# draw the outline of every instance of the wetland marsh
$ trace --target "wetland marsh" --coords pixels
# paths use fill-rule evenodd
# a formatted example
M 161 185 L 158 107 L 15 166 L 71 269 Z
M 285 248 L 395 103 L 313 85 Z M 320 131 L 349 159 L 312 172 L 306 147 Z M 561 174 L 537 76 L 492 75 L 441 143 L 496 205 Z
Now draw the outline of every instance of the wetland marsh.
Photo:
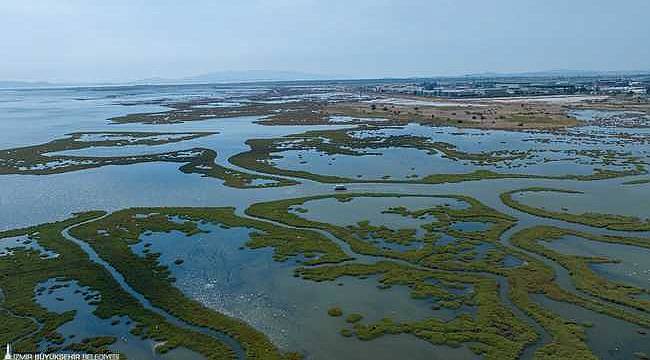
M 645 105 L 635 104 L 613 111 L 615 102 L 502 100 L 458 101 L 385 95 L 360 91 L 349 83 L 323 82 L 0 90 L 0 344 L 11 343 L 16 351 L 116 353 L 130 359 L 411 359 L 646 359 L 650 354 L 650 191 L 647 183 L 650 148 Z

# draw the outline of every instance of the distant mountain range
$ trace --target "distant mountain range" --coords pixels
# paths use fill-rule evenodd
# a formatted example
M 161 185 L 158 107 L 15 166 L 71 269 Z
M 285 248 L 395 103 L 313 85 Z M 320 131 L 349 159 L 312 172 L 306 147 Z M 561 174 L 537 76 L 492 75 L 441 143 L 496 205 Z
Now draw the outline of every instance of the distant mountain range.
M 227 83 L 246 82 L 278 81 L 321 80 L 343 80 L 347 77 L 289 71 L 250 70 L 246 71 L 222 71 L 181 78 L 167 78 L 157 77 L 119 83 L 75 83 L 31 81 L 0 81 L 0 88 L 31 88 L 75 86 L 143 85 Z M 445 76 L 445 78 L 463 78 L 510 77 L 585 77 L 608 76 L 641 75 L 650 75 L 650 71 L 601 71 L 579 70 L 551 70 L 547 71 L 511 73 L 502 73 L 490 72 L 471 74 L 460 76 Z M 401 78 L 381 78 L 386 80 L 413 79 L 429 79 L 442 78 L 438 76 L 416 76 Z
M 0 80 L 0 88 L 31 88 L 65 86 L 130 85 L 151 85 L 174 84 L 195 84 L 218 83 L 252 82 L 269 81 L 288 81 L 311 80 L 326 80 L 339 79 L 344 78 L 301 72 L 287 71 L 249 70 L 247 71 L 227 71 L 213 72 L 194 76 L 179 78 L 165 78 L 161 77 L 149 78 L 134 81 L 109 83 L 108 82 L 96 83 L 48 82 L 12 81 L 4 81 Z
M 142 84 L 181 83 L 218 83 L 241 82 L 270 81 L 285 81 L 308 80 L 324 80 L 333 79 L 335 77 L 302 72 L 286 71 L 248 70 L 250 71 L 227 71 L 213 72 L 190 77 L 178 78 L 152 78 L 135 81 L 135 83 Z
M 650 75 L 650 70 L 626 71 L 606 71 L 584 70 L 549 70 L 547 71 L 523 72 L 507 73 L 487 72 L 483 73 L 469 74 L 464 75 L 464 77 L 539 77 L 586 77 L 609 76 L 641 75 Z
M 17 81 L 4 81 L 0 80 L 0 88 L 17 88 L 42 87 L 55 86 L 57 85 L 51 83 L 45 82 L 39 82 Z

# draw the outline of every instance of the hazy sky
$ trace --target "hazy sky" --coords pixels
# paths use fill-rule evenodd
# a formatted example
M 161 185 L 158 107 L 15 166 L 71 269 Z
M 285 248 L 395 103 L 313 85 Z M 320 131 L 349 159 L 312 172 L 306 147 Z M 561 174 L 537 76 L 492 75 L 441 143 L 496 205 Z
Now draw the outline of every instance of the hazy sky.
M 99 81 L 115 81 L 154 77 L 181 77 L 216 71 L 259 69 L 283 70 L 356 77 L 434 75 L 446 75 L 492 71 L 501 72 L 559 69 L 617 70 L 650 70 L 650 0 L 269 0 L 207 1 L 125 0 L 0 0 L 0 80 Z

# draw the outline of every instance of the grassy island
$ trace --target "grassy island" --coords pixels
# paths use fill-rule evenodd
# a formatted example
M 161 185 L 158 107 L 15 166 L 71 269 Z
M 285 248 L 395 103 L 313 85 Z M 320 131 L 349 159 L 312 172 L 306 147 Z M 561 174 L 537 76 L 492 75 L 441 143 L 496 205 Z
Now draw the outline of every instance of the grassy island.
M 119 147 L 136 145 L 149 146 L 168 144 L 191 140 L 216 134 L 212 132 L 186 133 L 130 132 L 84 132 L 71 134 L 64 138 L 54 140 L 43 144 L 5 150 L 0 150 L 0 175 L 12 174 L 31 175 L 46 175 L 64 173 L 113 165 L 127 165 L 156 162 L 186 163 L 179 168 L 182 173 L 193 173 L 224 180 L 224 185 L 239 188 L 273 187 L 294 185 L 298 182 L 270 176 L 258 175 L 239 171 L 216 164 L 217 153 L 210 149 L 198 148 L 147 155 L 103 156 L 68 155 L 63 152 L 89 149 L 95 147 Z
M 374 179 L 364 179 L 316 173 L 304 170 L 287 169 L 276 166 L 274 160 L 281 158 L 283 152 L 290 150 L 297 151 L 316 151 L 323 155 L 366 156 L 376 154 L 372 151 L 383 148 L 410 148 L 424 151 L 433 156 L 439 155 L 454 161 L 469 161 L 476 165 L 489 165 L 510 163 L 514 160 L 526 160 L 531 154 L 525 151 L 510 151 L 475 153 L 460 151 L 452 144 L 441 142 L 430 142 L 428 138 L 414 135 L 353 137 L 351 132 L 377 130 L 387 127 L 363 125 L 352 129 L 313 131 L 272 139 L 250 139 L 245 142 L 252 149 L 230 157 L 228 162 L 243 168 L 266 174 L 306 179 L 326 183 L 379 183 L 434 184 L 495 179 L 543 179 L 587 181 L 609 179 L 646 173 L 645 165 L 636 159 L 626 159 L 627 168 L 618 170 L 595 168 L 591 174 L 540 175 L 509 172 L 499 172 L 489 169 L 478 169 L 465 173 L 421 174 L 422 176 L 393 179 L 385 177 Z M 598 159 L 605 165 L 614 154 L 606 153 L 584 153 L 583 155 Z
M 563 212 L 547 210 L 526 205 L 514 199 L 513 195 L 529 192 L 544 192 L 574 194 L 584 194 L 580 191 L 535 187 L 520 189 L 507 192 L 500 195 L 501 200 L 508 206 L 518 210 L 532 215 L 549 218 L 601 228 L 606 228 L 611 230 L 626 231 L 650 231 L 650 219 L 641 219 L 636 217 L 593 212 L 578 214 L 573 214 L 565 211 Z

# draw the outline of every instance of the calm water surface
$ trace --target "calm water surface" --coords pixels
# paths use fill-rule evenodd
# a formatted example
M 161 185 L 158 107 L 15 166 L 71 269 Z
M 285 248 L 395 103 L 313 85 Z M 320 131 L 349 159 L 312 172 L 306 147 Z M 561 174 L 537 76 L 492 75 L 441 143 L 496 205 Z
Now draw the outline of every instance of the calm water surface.
M 346 325 L 343 319 L 327 316 L 327 308 L 338 305 L 346 312 L 361 312 L 369 322 L 387 316 L 409 322 L 432 316 L 449 319 L 458 314 L 434 312 L 428 300 L 411 300 L 407 288 L 396 286 L 386 290 L 377 289 L 377 278 L 358 279 L 346 278 L 331 282 L 315 283 L 292 277 L 296 258 L 283 263 L 273 262 L 271 250 L 239 250 L 248 239 L 251 229 L 239 228 L 224 229 L 215 224 L 203 224 L 211 232 L 187 237 L 178 233 L 144 235 L 142 242 L 131 249 L 140 254 L 144 242 L 151 242 L 152 251 L 161 252 L 160 262 L 170 266 L 182 292 L 210 307 L 246 321 L 266 333 L 281 349 L 303 352 L 310 359 L 402 358 L 415 359 L 471 359 L 476 357 L 466 348 L 436 347 L 411 335 L 387 336 L 366 342 L 340 336 L 338 332 Z M 0 90 L 0 149 L 44 143 L 77 131 L 136 131 L 181 132 L 206 131 L 219 133 L 204 138 L 157 146 L 98 147 L 66 152 L 67 155 L 104 156 L 147 154 L 201 147 L 217 150 L 217 163 L 228 166 L 227 157 L 247 150 L 246 139 L 275 137 L 312 130 L 336 128 L 317 126 L 266 126 L 255 124 L 256 117 L 244 117 L 165 125 L 110 124 L 107 118 L 131 113 L 165 111 L 167 107 L 140 103 L 161 98 L 171 101 L 216 96 L 216 105 L 237 101 L 265 90 L 264 86 L 183 86 L 37 90 Z M 298 186 L 264 189 L 236 189 L 223 186 L 221 180 L 180 173 L 177 163 L 152 163 L 123 166 L 112 166 L 49 176 L 0 175 L 0 230 L 64 219 L 75 212 L 100 209 L 111 211 L 134 206 L 235 206 L 239 214 L 251 203 L 312 195 L 334 194 L 332 185 L 304 181 Z M 631 154 L 647 162 L 650 148 L 642 137 L 650 135 L 650 131 L 591 127 L 575 128 L 564 134 L 469 130 L 411 125 L 398 129 L 382 130 L 380 135 L 417 135 L 456 145 L 458 150 L 470 152 L 533 151 L 534 157 L 500 167 L 453 160 L 412 149 L 379 149 L 383 156 L 322 156 L 316 152 L 284 151 L 277 166 L 332 175 L 369 179 L 389 175 L 394 179 L 438 173 L 459 173 L 485 168 L 497 171 L 546 174 L 587 173 L 603 165 L 579 154 L 570 160 L 553 150 L 602 149 Z M 507 207 L 499 201 L 498 193 L 533 186 L 555 187 L 584 191 L 583 195 L 524 193 L 517 198 L 528 205 L 578 213 L 592 211 L 650 218 L 650 185 L 621 185 L 625 181 L 642 177 L 591 182 L 539 180 L 501 180 L 432 185 L 377 184 L 347 184 L 349 192 L 396 192 L 416 194 L 456 194 L 472 196 L 499 211 L 518 217 L 521 227 L 545 224 L 609 234 L 614 232 L 530 216 Z M 458 200 L 423 198 L 359 198 L 344 204 L 329 198 L 300 205 L 308 211 L 297 215 L 341 225 L 352 225 L 362 220 L 395 228 L 414 228 L 431 219 L 415 219 L 380 213 L 389 207 L 401 205 L 416 209 L 448 203 L 452 206 L 463 206 Z M 563 316 L 595 325 L 587 329 L 588 343 L 600 359 L 629 359 L 635 351 L 650 352 L 648 339 L 638 334 L 635 326 L 567 304 L 553 302 L 541 296 L 534 300 Z M 622 263 L 592 266 L 596 272 L 606 278 L 648 288 L 648 252 L 627 246 L 596 243 L 581 239 L 563 239 L 547 245 L 561 252 L 614 257 Z M 114 325 L 93 315 L 93 307 L 74 291 L 81 290 L 73 280 L 68 286 L 36 296 L 39 304 L 56 313 L 76 308 L 75 320 L 60 327 L 61 333 L 94 336 L 128 334 L 127 318 Z M 136 359 L 157 359 L 152 343 L 127 335 L 112 347 Z M 9 256 L 12 247 L 30 247 L 43 252 L 36 241 L 26 244 L 24 238 L 0 241 L 0 256 Z M 163 358 L 196 359 L 201 357 L 185 349 L 178 349 Z M 484 224 L 455 224 L 464 231 L 481 231 Z M 636 141 L 620 142 L 619 133 L 639 137 Z M 520 259 L 506 258 L 504 266 L 520 266 Z M 178 257 L 186 261 L 180 266 L 172 264 Z M 335 92 L 319 96 L 334 97 L 343 96 Z M 41 285 L 51 288 L 55 279 Z M 650 233 L 634 233 L 638 236 L 650 237 Z M 359 132 L 356 136 L 378 135 Z M 439 242 L 453 242 L 448 237 Z

